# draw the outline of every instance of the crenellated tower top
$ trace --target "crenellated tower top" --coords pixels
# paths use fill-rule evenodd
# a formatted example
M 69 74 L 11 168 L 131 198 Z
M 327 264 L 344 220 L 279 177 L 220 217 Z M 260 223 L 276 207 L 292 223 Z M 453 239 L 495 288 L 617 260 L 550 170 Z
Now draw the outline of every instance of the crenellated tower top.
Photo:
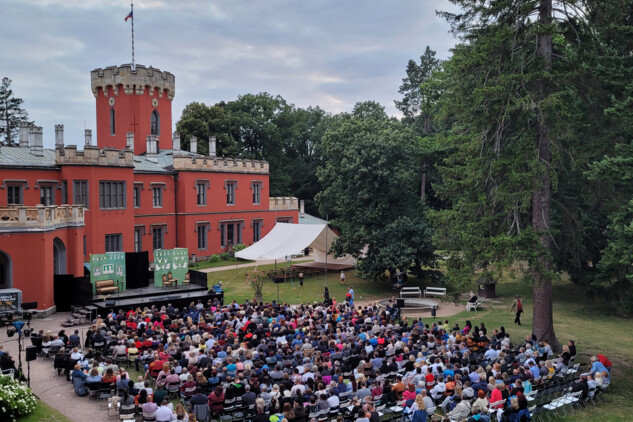
M 136 65 L 133 69 L 130 64 L 126 64 L 119 66 L 111 66 L 104 68 L 97 68 L 91 72 L 91 89 L 96 98 L 99 92 L 99 88 L 102 88 L 103 95 L 107 97 L 108 87 L 112 87 L 115 96 L 119 95 L 119 87 L 121 87 L 127 95 L 142 95 L 147 94 L 151 96 L 156 88 L 160 99 L 165 92 L 168 98 L 171 102 L 175 94 L 175 77 L 172 73 L 151 67 L 147 68 L 142 65 Z

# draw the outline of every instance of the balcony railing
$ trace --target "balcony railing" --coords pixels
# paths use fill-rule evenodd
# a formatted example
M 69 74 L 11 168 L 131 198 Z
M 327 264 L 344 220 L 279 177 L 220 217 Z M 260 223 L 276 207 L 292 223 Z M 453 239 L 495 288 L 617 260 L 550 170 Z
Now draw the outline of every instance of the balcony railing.
M 0 232 L 33 231 L 48 230 L 56 228 L 73 227 L 84 226 L 84 206 L 71 205 L 49 206 L 38 205 L 36 206 L 14 206 L 6 208 L 0 208 Z

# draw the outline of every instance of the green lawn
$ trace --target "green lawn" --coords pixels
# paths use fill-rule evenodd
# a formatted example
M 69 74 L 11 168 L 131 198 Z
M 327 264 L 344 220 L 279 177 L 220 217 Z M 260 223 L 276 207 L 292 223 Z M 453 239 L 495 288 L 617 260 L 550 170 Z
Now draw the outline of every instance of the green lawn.
M 322 301 L 325 281 L 323 275 L 305 277 L 303 288 L 299 286 L 298 279 L 277 285 L 270 279 L 265 279 L 263 299 L 266 303 L 277 299 L 277 286 L 279 286 L 279 297 L 280 301 L 294 304 L 304 302 Z M 335 297 L 338 302 L 344 300 L 348 284 L 354 288 L 356 300 L 383 299 L 395 295 L 389 283 L 383 281 L 363 280 L 354 275 L 354 271 L 346 271 L 346 285 L 340 286 L 340 272 L 327 274 L 327 284 L 331 297 Z M 246 300 L 251 300 L 254 296 L 254 292 L 245 280 L 246 272 L 254 271 L 255 267 L 235 268 L 222 271 L 208 273 L 209 287 L 221 280 L 225 291 L 225 302 L 236 300 L 240 303 Z M 256 267 L 259 271 L 272 269 L 276 266 L 273 264 Z M 410 279 L 410 285 L 418 285 L 418 281 Z M 276 268 L 283 269 L 285 264 L 280 262 Z
M 37 405 L 34 412 L 28 415 L 17 420 L 19 422 L 70 422 L 70 420 L 64 415 L 58 411 L 42 401 L 38 399 Z

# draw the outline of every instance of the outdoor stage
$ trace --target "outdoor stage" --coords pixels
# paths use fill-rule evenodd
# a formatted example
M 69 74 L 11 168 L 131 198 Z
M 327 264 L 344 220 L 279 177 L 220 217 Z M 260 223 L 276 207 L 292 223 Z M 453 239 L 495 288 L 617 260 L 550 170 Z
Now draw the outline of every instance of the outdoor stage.
M 126 310 L 138 307 L 149 307 L 153 305 L 159 307 L 170 303 L 176 308 L 181 308 L 199 300 L 206 304 L 209 299 L 213 300 L 216 296 L 223 303 L 223 293 L 217 293 L 213 290 L 194 284 L 175 287 L 159 287 L 151 286 L 126 290 L 122 292 L 116 293 L 106 298 L 97 297 L 93 298 L 92 305 L 98 308 L 98 311 L 105 311 L 122 309 Z

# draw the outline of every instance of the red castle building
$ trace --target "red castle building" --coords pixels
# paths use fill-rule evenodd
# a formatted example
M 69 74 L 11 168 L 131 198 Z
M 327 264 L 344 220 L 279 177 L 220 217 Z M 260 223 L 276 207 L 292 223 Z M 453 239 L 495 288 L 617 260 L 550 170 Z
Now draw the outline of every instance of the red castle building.
M 188 248 L 190 255 L 200 258 L 221 252 L 237 243 L 251 244 L 267 234 L 277 222 L 299 222 L 297 198 L 269 198 L 269 164 L 264 161 L 215 157 L 215 140 L 210 138 L 210 157 L 197 154 L 197 139 L 190 139 L 191 151 L 181 151 L 179 133 L 171 133 L 172 119 L 171 107 L 175 91 L 175 75 L 151 67 L 123 65 L 92 70 L 91 87 L 96 100 L 97 142 L 93 146 L 91 130 L 86 130 L 83 152 L 73 145 L 64 145 L 63 125 L 55 125 L 55 150 L 43 149 L 42 127 L 24 125 L 20 127 L 19 147 L 0 147 L 0 289 L 13 287 L 23 290 L 23 302 L 37 302 L 40 310 L 54 310 L 54 279 L 56 274 L 68 274 L 78 277 L 84 274 L 84 264 L 91 254 L 113 251 L 148 251 L 151 261 L 154 249 Z

